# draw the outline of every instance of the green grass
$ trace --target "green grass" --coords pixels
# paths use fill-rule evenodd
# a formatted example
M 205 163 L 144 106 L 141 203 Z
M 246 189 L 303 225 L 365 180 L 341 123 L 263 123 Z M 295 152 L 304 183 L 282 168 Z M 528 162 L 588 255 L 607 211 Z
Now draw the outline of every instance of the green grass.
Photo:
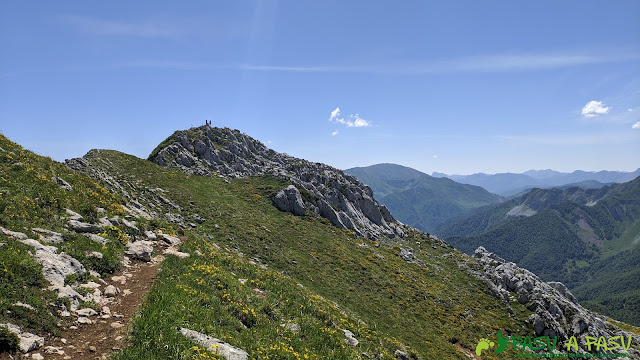
M 101 152 L 98 156 L 108 158 L 109 172 L 115 172 L 123 179 L 138 179 L 141 187 L 160 188 L 168 191 L 163 195 L 180 206 L 186 219 L 194 212 L 207 219 L 194 230 L 184 232 L 190 239 L 182 248 L 188 250 L 200 247 L 207 256 L 178 260 L 170 257 L 164 265 L 161 279 L 153 290 L 136 323 L 130 341 L 132 345 L 120 357 L 172 358 L 186 351 L 190 343 L 180 337 L 176 330 L 178 326 L 188 327 L 228 341 L 255 354 L 282 343 L 298 353 L 321 358 L 353 358 L 363 351 L 392 354 L 395 349 L 405 349 L 421 358 L 465 358 L 453 344 L 458 342 L 468 349 L 474 349 L 480 338 L 494 336 L 497 331 L 521 334 L 529 333 L 525 320 L 530 313 L 519 304 L 512 304 L 517 310 L 515 316 L 509 314 L 499 300 L 488 293 L 486 286 L 458 267 L 462 254 L 419 233 L 400 243 L 401 247 L 423 247 L 415 252 L 418 258 L 429 265 L 425 268 L 405 262 L 397 256 L 400 247 L 385 247 L 331 226 L 327 220 L 312 216 L 298 217 L 279 211 L 271 205 L 271 195 L 288 184 L 270 177 L 239 179 L 226 184 L 222 179 L 190 176 L 118 152 Z M 342 348 L 342 332 L 329 339 L 321 330 L 323 326 L 336 332 L 338 328 L 349 328 L 363 344 L 356 349 Z M 194 265 L 217 266 L 216 279 L 230 296 L 230 302 L 221 301 L 223 294 L 210 281 L 210 277 L 190 269 Z M 290 321 L 302 323 L 304 336 L 281 338 L 279 324 Z M 254 323 L 245 328 L 238 316 L 244 308 L 232 303 L 250 307 L 257 316 Z M 266 300 L 252 296 L 250 287 L 241 285 L 236 278 L 247 278 L 267 293 Z M 347 315 L 337 316 L 326 303 L 311 301 L 317 296 L 338 304 Z M 222 247 L 243 252 L 243 258 L 223 251 L 209 252 L 210 240 Z M 274 271 L 262 271 L 247 263 L 250 258 L 258 258 Z M 268 305 L 271 309 L 272 319 L 262 309 Z M 308 313 L 292 312 L 302 306 Z M 286 356 L 282 349 L 274 353 Z M 367 326 L 359 325 L 357 320 L 363 321 Z M 117 169 L 128 169 L 125 174 Z M 164 343 L 172 344 L 165 350 Z M 334 315 L 321 315 L 326 311 Z M 334 354 L 328 351 L 345 351 Z
M 89 270 L 93 270 L 107 276 L 120 268 L 123 246 L 113 234 L 103 234 L 112 241 L 104 247 L 82 236 L 69 233 L 64 227 L 66 220 L 65 207 L 82 214 L 87 220 L 94 220 L 101 216 L 124 215 L 121 198 L 113 195 L 103 187 L 86 177 L 69 170 L 62 164 L 24 149 L 0 134 L 0 226 L 13 231 L 22 232 L 36 240 L 41 236 L 30 229 L 39 227 L 62 233 L 65 242 L 53 245 L 61 252 L 65 252 L 76 258 Z M 12 323 L 28 331 L 42 335 L 57 335 L 61 329 L 57 325 L 61 320 L 57 312 L 68 307 L 68 300 L 58 299 L 57 294 L 46 289 L 50 284 L 44 278 L 41 267 L 29 253 L 33 248 L 5 235 L 0 235 L 0 265 L 0 322 Z M 64 190 L 53 181 L 52 177 L 61 177 L 73 187 L 71 191 Z M 68 284 L 75 284 L 88 279 L 88 275 L 67 279 Z M 101 252 L 104 256 L 100 259 L 88 256 L 93 251 Z M 14 305 L 18 302 L 30 305 L 33 309 Z M 104 209 L 104 215 L 98 215 L 98 208 Z

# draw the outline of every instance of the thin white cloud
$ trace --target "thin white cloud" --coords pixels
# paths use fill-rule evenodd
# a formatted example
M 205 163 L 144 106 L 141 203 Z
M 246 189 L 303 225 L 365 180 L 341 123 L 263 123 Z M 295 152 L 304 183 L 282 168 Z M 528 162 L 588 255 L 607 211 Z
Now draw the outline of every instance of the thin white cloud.
M 188 61 L 160 60 L 141 60 L 134 62 L 116 65 L 116 67 L 137 67 L 166 68 L 186 70 L 225 69 L 232 70 L 311 73 L 360 73 L 390 75 L 424 75 L 448 73 L 507 72 L 516 71 L 531 71 L 605 63 L 614 63 L 640 60 L 640 53 L 606 56 L 583 53 L 533 54 L 506 54 L 472 55 L 464 57 L 431 60 L 422 62 L 406 63 L 340 65 L 296 65 L 233 63 L 196 63 Z M 82 25 L 86 30 L 106 34 L 117 34 L 153 37 L 179 35 L 180 31 L 174 27 L 166 29 L 149 23 L 145 24 L 131 24 L 99 20 L 89 21 L 84 17 L 74 21 Z
M 589 118 L 598 116 L 608 114 L 611 108 L 604 105 L 602 102 L 593 100 L 587 103 L 582 109 L 581 114 L 585 117 Z
M 101 35 L 112 36 L 129 36 L 149 38 L 159 38 L 174 37 L 185 33 L 181 29 L 171 24 L 151 21 L 136 22 L 127 22 L 72 15 L 67 15 L 59 17 L 62 21 L 84 32 Z
M 636 122 L 636 123 L 632 125 L 632 129 L 640 129 L 640 121 Z
M 336 130 L 332 132 L 331 135 L 332 136 L 337 136 L 339 134 L 338 130 Z
M 360 117 L 359 114 L 353 114 L 349 115 L 348 119 L 340 117 L 341 113 L 340 108 L 338 107 L 331 112 L 330 116 L 329 121 L 344 125 L 348 127 L 354 127 L 358 128 L 363 127 L 367 127 L 371 126 L 371 122 L 367 120 Z M 337 136 L 337 129 L 336 134 Z
M 296 66 L 244 64 L 240 66 L 246 70 L 293 72 L 354 72 L 388 74 L 420 75 L 425 74 L 460 72 L 493 72 L 539 70 L 570 67 L 593 64 L 635 61 L 640 59 L 640 53 L 632 54 L 605 56 L 586 53 L 542 53 L 536 54 L 525 53 L 521 54 L 492 54 L 474 55 L 463 57 L 435 60 L 418 63 L 390 64 L 370 65 L 366 64 L 347 66 Z

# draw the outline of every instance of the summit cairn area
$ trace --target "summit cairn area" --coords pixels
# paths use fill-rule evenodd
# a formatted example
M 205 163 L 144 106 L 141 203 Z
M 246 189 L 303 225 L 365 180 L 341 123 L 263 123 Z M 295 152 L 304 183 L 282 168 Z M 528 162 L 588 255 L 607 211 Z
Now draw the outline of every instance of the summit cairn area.
M 279 209 L 301 215 L 305 213 L 303 209 L 321 216 L 325 218 L 338 228 L 351 230 L 358 235 L 374 238 L 404 236 L 403 226 L 395 220 L 386 207 L 380 204 L 374 199 L 372 190 L 354 177 L 330 166 L 297 158 L 269 149 L 262 143 L 239 131 L 226 128 L 217 128 L 207 125 L 176 132 L 160 144 L 149 156 L 149 160 L 161 166 L 177 168 L 188 174 L 207 176 L 220 176 L 228 179 L 255 176 L 270 175 L 289 182 L 294 186 L 283 189 L 283 194 L 274 198 L 274 203 Z

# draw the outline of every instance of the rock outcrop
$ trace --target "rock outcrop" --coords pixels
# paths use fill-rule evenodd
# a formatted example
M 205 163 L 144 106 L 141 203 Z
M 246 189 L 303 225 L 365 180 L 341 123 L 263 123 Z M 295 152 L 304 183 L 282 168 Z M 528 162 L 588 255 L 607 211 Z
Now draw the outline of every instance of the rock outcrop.
M 296 187 L 291 185 L 281 190 L 276 194 L 273 200 L 274 205 L 281 211 L 290 212 L 295 215 L 300 216 L 305 215 L 305 207 L 300 193 Z
M 264 175 L 271 175 L 294 184 L 282 190 L 273 199 L 274 203 L 279 209 L 301 215 L 307 212 L 315 213 L 327 219 L 336 227 L 352 230 L 357 234 L 373 238 L 403 236 L 402 225 L 397 222 L 386 208 L 375 200 L 371 188 L 359 182 L 356 178 L 328 165 L 311 162 L 274 151 L 258 141 L 236 130 L 204 126 L 183 131 L 177 131 L 152 152 L 148 159 L 162 166 L 177 168 L 188 174 L 234 178 Z
M 27 353 L 34 350 L 39 348 L 44 345 L 45 341 L 43 337 L 21 330 L 18 326 L 8 323 L 2 323 L 0 326 L 6 328 L 17 336 L 19 341 L 18 349 L 23 353 Z
M 184 328 L 179 328 L 180 333 L 194 342 L 202 346 L 206 349 L 228 360 L 245 360 L 249 357 L 247 352 L 239 348 L 233 346 L 216 338 L 214 338 L 199 332 Z
M 473 255 L 478 267 L 471 272 L 478 277 L 488 282 L 494 295 L 502 299 L 507 306 L 512 302 L 516 301 L 526 306 L 529 310 L 534 312 L 529 319 L 537 336 L 558 337 L 558 343 L 563 343 L 573 336 L 582 339 L 577 342 L 582 352 L 587 352 L 585 336 L 598 338 L 602 336 L 606 339 L 617 336 L 631 337 L 634 344 L 640 343 L 640 336 L 626 332 L 609 322 L 606 317 L 592 312 L 581 306 L 564 284 L 557 282 L 545 282 L 531 272 L 503 259 L 479 246 Z M 631 347 L 628 351 L 630 358 L 640 358 L 640 352 Z M 613 351 L 604 351 L 609 354 Z M 473 265 L 469 264 L 472 269 Z

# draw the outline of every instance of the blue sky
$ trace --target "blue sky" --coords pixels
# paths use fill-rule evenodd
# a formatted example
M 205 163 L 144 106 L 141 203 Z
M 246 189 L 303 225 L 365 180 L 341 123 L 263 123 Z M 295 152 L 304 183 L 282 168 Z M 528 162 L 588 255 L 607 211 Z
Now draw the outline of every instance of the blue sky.
M 640 2 L 636 1 L 288 1 L 108 1 L 0 1 L 0 132 L 29 149 L 58 160 L 81 156 L 92 148 L 112 148 L 144 158 L 173 131 L 203 124 L 207 118 L 215 125 L 237 128 L 281 152 L 343 168 L 386 162 L 399 163 L 429 173 L 521 172 L 529 169 L 582 170 L 635 170 L 640 164 Z

